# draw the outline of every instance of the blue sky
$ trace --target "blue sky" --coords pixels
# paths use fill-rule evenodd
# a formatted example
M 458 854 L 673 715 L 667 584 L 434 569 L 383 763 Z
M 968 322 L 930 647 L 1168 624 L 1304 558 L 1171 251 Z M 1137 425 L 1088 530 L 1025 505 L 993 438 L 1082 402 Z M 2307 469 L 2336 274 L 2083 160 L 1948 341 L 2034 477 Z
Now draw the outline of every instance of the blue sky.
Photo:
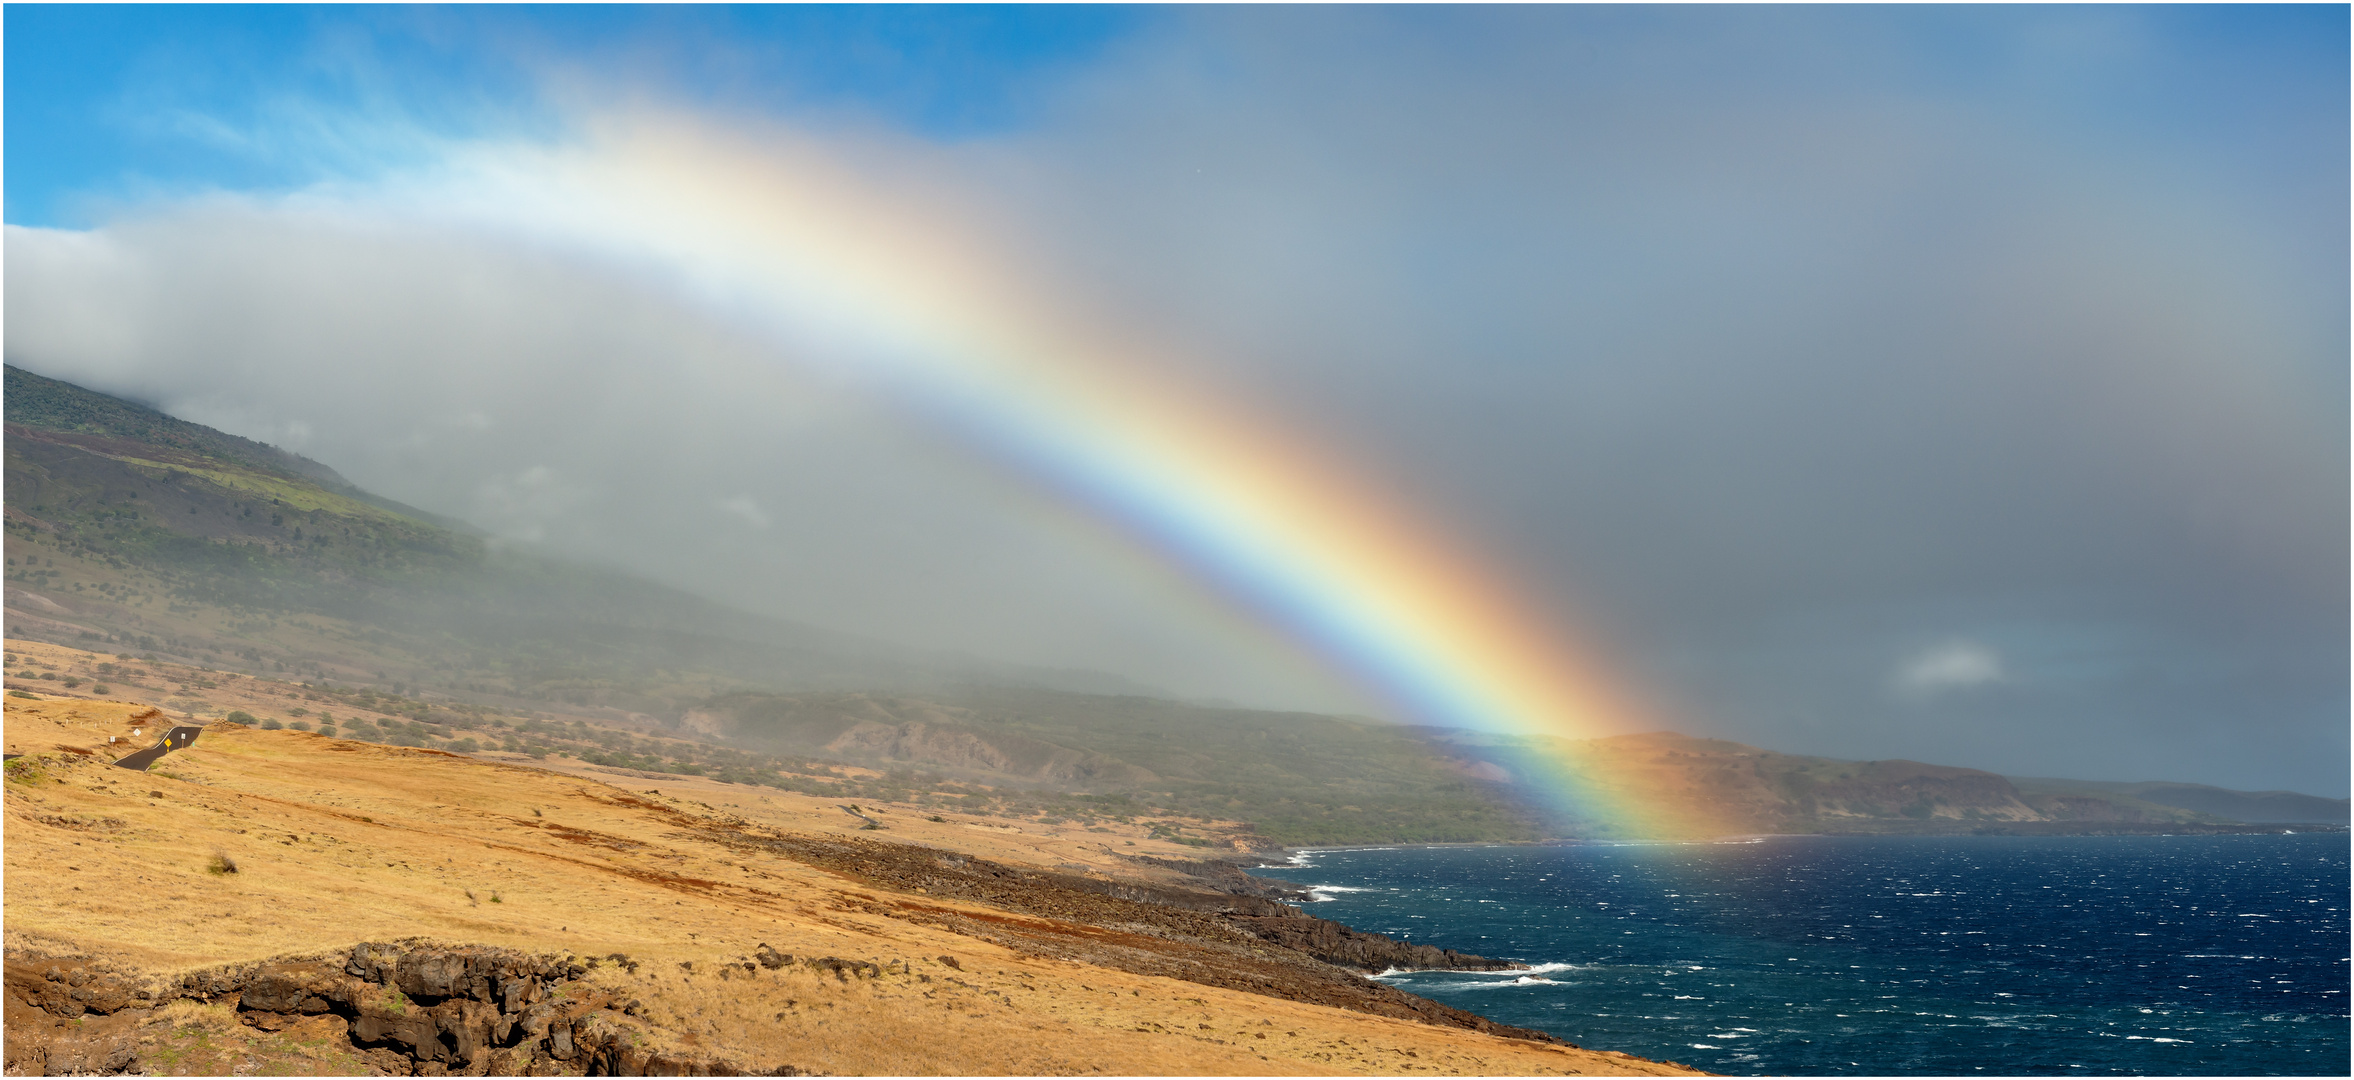
M 1839 758 L 1916 758 L 2021 773 L 2347 792 L 2348 8 L 2339 6 L 365 8 L 14 6 L 5 9 L 9 360 L 305 451 L 392 497 L 783 616 L 1014 661 L 1109 670 L 1178 692 L 1288 707 L 1372 708 L 1069 538 L 911 430 L 791 374 L 790 363 L 637 276 L 441 218 L 421 227 L 401 170 L 447 161 L 454 141 L 508 149 L 565 144 L 583 118 L 641 99 L 749 140 L 777 138 L 864 176 L 911 215 L 992 236 L 1006 270 L 1355 465 L 1512 573 L 1532 606 L 1588 631 L 1684 730 Z M 651 445 L 601 437 L 640 422 L 694 435 Z
M 842 113 L 881 120 L 927 137 L 957 139 L 997 133 L 1025 123 L 1037 82 L 1089 60 L 1154 17 L 1148 9 L 1071 6 L 790 6 L 315 7 L 299 5 L 59 5 L 15 5 L 7 9 L 6 221 L 19 225 L 88 224 L 98 207 L 165 191 L 284 189 L 345 171 L 397 164 L 282 138 L 305 114 L 356 114 L 457 138 L 546 123 L 542 80 L 565 68 L 619 74 L 687 100 L 786 115 Z
M 943 140 L 1001 133 L 1033 121 L 1045 84 L 1168 22 L 1164 9 L 1073 5 L 869 6 L 377 6 L 32 4 L 7 9 L 6 221 L 19 224 L 87 223 L 90 202 L 207 186 L 236 190 L 293 186 L 360 164 L 315 147 L 235 141 L 227 132 L 264 133 L 296 109 L 372 114 L 452 136 L 545 121 L 542 79 L 564 65 L 628 78 L 695 101 L 790 115 L 850 112 Z M 2345 107 L 2315 87 L 2343 76 L 2348 11 L 2341 5 L 2210 5 L 2136 10 L 2133 19 L 2153 62 L 2086 88 L 2072 100 L 2119 136 L 2200 143 L 2252 170 L 2302 174 L 2334 156 L 2302 139 L 2297 112 Z M 1894 24 L 1909 42 L 1907 84 L 1965 94 L 2000 85 L 2019 58 L 2019 23 L 2036 13 L 1908 6 L 1846 9 L 1841 18 Z M 1443 13 L 1424 12 L 1438 36 L 1452 32 Z

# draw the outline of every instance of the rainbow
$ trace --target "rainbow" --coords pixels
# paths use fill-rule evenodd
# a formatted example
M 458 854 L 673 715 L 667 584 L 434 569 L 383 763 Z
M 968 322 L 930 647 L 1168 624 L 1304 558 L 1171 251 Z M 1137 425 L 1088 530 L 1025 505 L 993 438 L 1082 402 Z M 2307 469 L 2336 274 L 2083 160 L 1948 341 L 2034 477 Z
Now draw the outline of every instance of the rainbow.
M 751 138 L 669 114 L 635 113 L 592 123 L 574 146 L 476 150 L 426 186 L 426 206 L 653 277 L 749 325 L 842 378 L 883 394 L 1058 494 L 1297 643 L 1418 723 L 1572 740 L 1635 730 L 1643 713 L 1584 660 L 1592 651 L 1533 617 L 1447 541 L 1278 428 L 1157 374 L 1139 349 L 1021 286 L 1020 267 L 943 220 L 910 214 L 926 193 L 882 191 L 873 174 L 780 132 Z M 1605 806 L 1561 783 L 1563 803 L 1582 815 L 1646 816 L 1630 805 Z

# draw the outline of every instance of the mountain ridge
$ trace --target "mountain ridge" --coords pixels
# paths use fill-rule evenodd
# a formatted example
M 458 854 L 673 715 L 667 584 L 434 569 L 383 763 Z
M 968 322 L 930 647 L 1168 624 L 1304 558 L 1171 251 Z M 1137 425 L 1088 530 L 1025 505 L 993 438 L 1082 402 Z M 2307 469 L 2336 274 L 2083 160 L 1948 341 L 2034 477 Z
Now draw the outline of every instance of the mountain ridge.
M 11 366 L 7 370 L 7 525 L 11 540 L 42 540 L 82 567 L 68 594 L 44 597 L 83 616 L 69 633 L 214 662 L 235 658 L 354 680 L 438 684 L 448 692 L 606 696 L 619 711 L 647 711 L 731 685 L 777 689 L 847 685 L 937 689 L 982 680 L 1132 691 L 1140 688 L 1115 676 L 1034 668 L 899 646 L 754 614 L 618 570 L 577 564 L 486 541 L 479 529 L 360 490 L 323 463 Z M 343 636 L 372 639 L 368 649 L 334 649 L 315 627 L 299 634 L 255 630 L 307 615 L 337 620 Z M 686 685 L 624 687 L 637 668 L 698 668 Z M 34 588 L 55 575 L 11 564 L 9 581 Z M 483 653 L 500 669 L 448 674 Z M 22 611 L 51 622 L 56 610 Z
M 1575 836 L 2207 826 L 2257 811 L 2344 823 L 2346 801 L 2165 782 L 2015 781 L 1986 771 L 1902 761 L 1846 762 L 1664 732 L 1586 741 L 1513 737 L 1310 714 L 1186 703 L 1067 673 L 946 659 L 744 612 L 630 575 L 502 550 L 416 509 L 369 495 L 320 462 L 8 365 L 6 410 L 8 591 L 12 633 L 220 667 L 389 691 L 428 722 L 452 709 L 553 710 L 638 733 L 712 741 L 740 754 L 833 761 L 889 776 L 925 774 L 1020 796 L 1041 807 L 1148 804 L 1208 819 L 1250 819 L 1266 844 L 1528 840 Z M 1563 776 L 1589 795 L 1586 814 L 1535 793 Z M 611 738 L 556 751 L 611 759 Z M 1653 807 L 1629 823 L 1602 820 L 1601 809 Z

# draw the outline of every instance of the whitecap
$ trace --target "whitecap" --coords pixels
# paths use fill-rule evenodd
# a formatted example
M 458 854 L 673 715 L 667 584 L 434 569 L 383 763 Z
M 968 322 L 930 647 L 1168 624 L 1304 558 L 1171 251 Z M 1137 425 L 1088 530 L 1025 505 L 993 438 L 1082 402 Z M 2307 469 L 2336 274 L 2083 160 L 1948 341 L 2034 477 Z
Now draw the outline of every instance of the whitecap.
M 1416 983 L 1413 988 L 1417 991 L 1466 991 L 1499 989 L 1525 985 L 1562 985 L 1549 980 L 1531 980 L 1509 979 L 1480 981 L 1471 980 Z

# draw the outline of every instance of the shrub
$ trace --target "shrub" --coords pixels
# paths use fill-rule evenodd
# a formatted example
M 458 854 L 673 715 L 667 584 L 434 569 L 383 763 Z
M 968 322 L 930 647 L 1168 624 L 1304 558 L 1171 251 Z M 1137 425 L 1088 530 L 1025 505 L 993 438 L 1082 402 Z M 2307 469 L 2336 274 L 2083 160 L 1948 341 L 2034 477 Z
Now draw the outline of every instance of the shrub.
M 236 862 L 226 853 L 216 849 L 206 867 L 207 872 L 218 875 L 234 874 L 239 872 L 239 868 Z
M 275 718 L 268 718 L 261 721 L 260 725 L 263 730 L 280 730 L 284 728 L 286 724 Z
M 307 721 L 296 720 L 287 725 L 295 730 L 302 731 L 310 731 L 310 725 Z
M 257 720 L 253 715 L 242 710 L 232 710 L 224 717 L 225 721 L 251 725 Z

